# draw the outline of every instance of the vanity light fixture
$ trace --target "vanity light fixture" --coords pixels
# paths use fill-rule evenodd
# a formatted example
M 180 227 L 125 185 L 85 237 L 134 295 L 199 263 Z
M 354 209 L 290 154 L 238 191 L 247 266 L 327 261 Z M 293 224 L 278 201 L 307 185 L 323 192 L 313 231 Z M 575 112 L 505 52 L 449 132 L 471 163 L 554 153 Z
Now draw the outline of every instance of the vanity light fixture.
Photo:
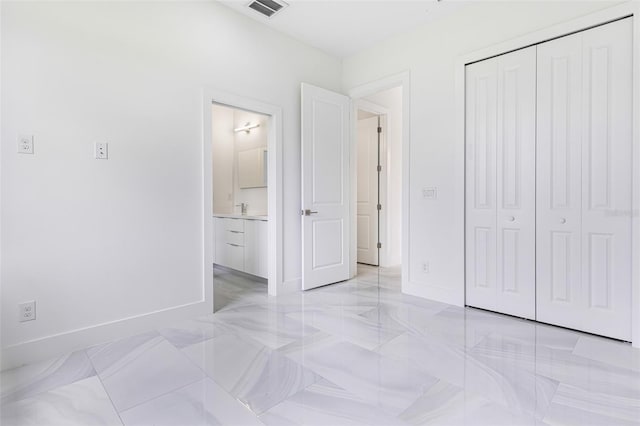
M 253 125 L 249 122 L 247 122 L 243 127 L 235 128 L 234 131 L 236 133 L 244 131 L 248 134 L 249 134 L 251 129 L 254 129 L 260 127 L 260 124 L 253 124 Z

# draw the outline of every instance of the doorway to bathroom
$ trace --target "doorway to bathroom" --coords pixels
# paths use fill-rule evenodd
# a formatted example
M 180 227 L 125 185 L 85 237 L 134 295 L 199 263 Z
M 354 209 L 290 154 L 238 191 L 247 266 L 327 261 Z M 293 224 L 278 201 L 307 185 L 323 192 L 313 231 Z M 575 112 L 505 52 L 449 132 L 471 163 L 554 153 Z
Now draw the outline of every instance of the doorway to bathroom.
M 268 148 L 267 144 L 268 138 L 269 116 L 224 105 L 213 103 L 212 108 L 212 183 L 214 258 L 214 291 L 215 309 L 230 305 L 239 292 L 245 298 L 251 294 L 267 295 L 268 263 Z
M 217 91 L 210 91 L 205 94 L 204 105 L 204 187 L 203 198 L 205 222 L 204 232 L 206 289 L 211 292 L 213 300 L 213 310 L 217 311 L 229 305 L 241 294 L 244 299 L 248 296 L 265 297 L 277 294 L 278 283 L 282 281 L 282 226 L 280 198 L 282 184 L 281 175 L 281 109 L 252 99 Z

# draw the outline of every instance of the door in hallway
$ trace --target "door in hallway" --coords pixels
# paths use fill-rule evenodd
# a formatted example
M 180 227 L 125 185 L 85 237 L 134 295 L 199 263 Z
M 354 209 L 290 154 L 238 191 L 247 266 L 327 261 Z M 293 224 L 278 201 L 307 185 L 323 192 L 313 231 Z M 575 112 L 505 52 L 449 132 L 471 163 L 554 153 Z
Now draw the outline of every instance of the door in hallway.
M 380 263 L 378 257 L 379 213 L 378 207 L 379 201 L 379 171 L 378 167 L 380 163 L 380 120 L 378 116 L 358 120 L 357 129 L 357 262 L 376 266 Z

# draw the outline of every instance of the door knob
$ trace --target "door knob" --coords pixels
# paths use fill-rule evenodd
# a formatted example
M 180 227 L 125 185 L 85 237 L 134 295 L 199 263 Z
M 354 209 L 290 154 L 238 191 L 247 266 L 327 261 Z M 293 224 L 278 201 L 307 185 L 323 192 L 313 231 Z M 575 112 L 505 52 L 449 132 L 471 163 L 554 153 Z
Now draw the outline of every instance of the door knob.
M 301 213 L 305 216 L 309 216 L 313 214 L 317 214 L 319 212 L 315 211 L 311 211 L 310 209 L 306 209 Z
M 561 224 L 565 224 L 566 223 L 566 219 L 565 218 L 561 218 L 560 221 Z
M 510 222 L 514 222 L 515 221 L 515 217 L 513 216 L 509 216 L 507 220 Z

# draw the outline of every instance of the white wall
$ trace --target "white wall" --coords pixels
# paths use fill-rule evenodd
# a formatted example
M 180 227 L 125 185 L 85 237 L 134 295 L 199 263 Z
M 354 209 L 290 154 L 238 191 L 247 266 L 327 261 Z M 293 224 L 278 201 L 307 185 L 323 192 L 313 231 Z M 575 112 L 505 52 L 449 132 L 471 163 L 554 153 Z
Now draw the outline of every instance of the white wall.
M 464 147 L 456 145 L 454 66 L 458 56 L 610 6 L 609 2 L 485 2 L 471 4 L 442 20 L 390 39 L 343 61 L 343 86 L 345 90 L 401 72 L 410 71 L 411 81 L 410 173 L 409 184 L 409 275 L 402 290 L 411 294 L 460 304 L 464 290 Z M 438 187 L 438 200 L 423 200 L 422 187 Z M 430 273 L 422 273 L 422 264 L 429 261 Z
M 234 209 L 233 188 L 233 162 L 235 151 L 234 143 L 235 139 L 234 128 L 234 109 L 219 105 L 212 105 L 211 111 L 212 117 L 212 166 L 213 212 L 217 213 L 232 214 Z
M 2 363 L 7 366 L 136 331 L 134 319 L 124 328 L 119 321 L 187 305 L 202 306 L 203 296 L 202 88 L 215 88 L 283 107 L 284 115 L 284 280 L 297 280 L 300 275 L 300 222 L 297 214 L 300 204 L 299 84 L 303 81 L 335 90 L 340 90 L 341 62 L 211 2 L 2 2 L 2 122 L 1 253 Z M 17 303 L 36 299 L 37 321 L 17 323 Z M 17 134 L 35 134 L 35 156 L 16 155 Z M 94 141 L 109 142 L 109 161 L 92 159 Z
M 268 124 L 269 118 L 263 115 L 240 110 L 234 110 L 234 128 L 243 127 L 248 121 L 252 124 L 260 124 L 260 127 L 251 130 L 250 133 L 243 132 L 235 133 L 234 154 L 233 162 L 234 174 L 234 184 L 233 188 L 234 200 L 234 212 L 241 213 L 241 208 L 237 206 L 242 203 L 247 203 L 247 213 L 250 215 L 266 215 L 268 210 L 268 200 L 267 187 L 257 188 L 240 188 L 239 181 L 238 153 L 242 151 L 267 147 Z
M 363 99 L 388 109 L 386 134 L 387 152 L 386 166 L 387 174 L 387 203 L 383 208 L 387 210 L 387 229 L 385 241 L 388 245 L 388 256 L 385 263 L 380 266 L 395 266 L 401 264 L 401 256 L 402 202 L 402 103 L 402 87 L 396 87 L 368 96 Z
M 239 188 L 238 152 L 244 151 L 256 148 L 267 148 L 268 125 L 269 117 L 259 114 L 219 105 L 212 105 L 212 166 L 213 212 L 221 214 L 241 213 L 240 203 L 248 203 L 248 214 L 257 215 L 266 215 L 268 204 L 267 187 L 257 188 Z M 259 127 L 248 132 L 236 132 L 232 129 L 244 126 L 248 122 L 261 125 Z

